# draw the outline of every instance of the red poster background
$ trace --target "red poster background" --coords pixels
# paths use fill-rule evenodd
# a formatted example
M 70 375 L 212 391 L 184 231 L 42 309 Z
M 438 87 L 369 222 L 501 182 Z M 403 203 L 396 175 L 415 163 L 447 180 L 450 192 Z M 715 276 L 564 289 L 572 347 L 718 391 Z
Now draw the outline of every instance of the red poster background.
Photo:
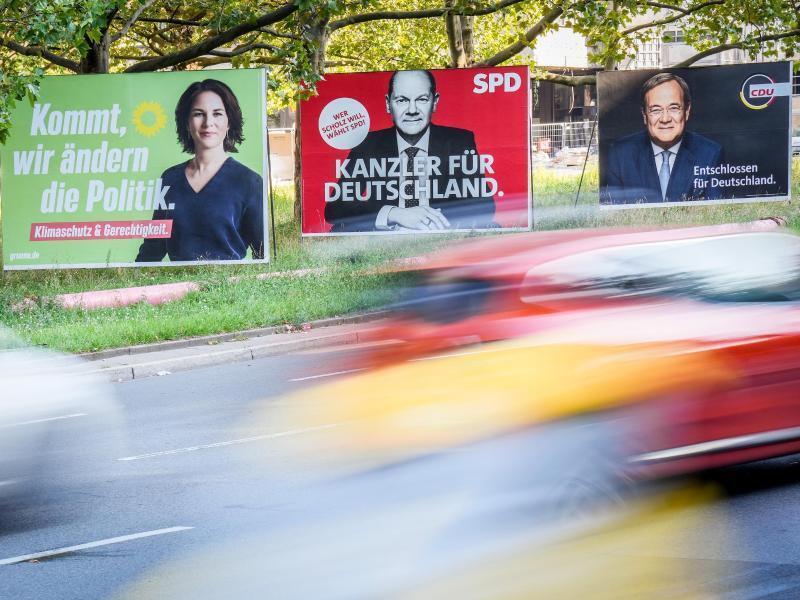
M 504 228 L 528 228 L 530 216 L 529 120 L 530 92 L 528 67 L 485 68 L 432 70 L 440 97 L 432 122 L 438 125 L 462 128 L 474 132 L 478 153 L 494 155 L 494 177 L 498 183 L 498 194 L 494 195 L 496 210 L 494 221 Z M 335 160 L 348 158 L 349 149 L 336 149 L 326 142 L 319 130 L 320 114 L 330 102 L 340 98 L 352 98 L 364 105 L 370 117 L 369 131 L 392 127 L 393 123 L 386 109 L 385 97 L 392 72 L 329 74 L 317 86 L 318 95 L 301 103 L 300 112 L 302 155 L 302 231 L 303 235 L 326 234 L 331 229 L 324 217 L 325 199 L 324 182 L 336 182 Z M 495 84 L 505 73 L 517 73 L 522 83 L 516 91 L 505 91 L 502 83 L 490 91 L 486 84 L 493 78 Z M 476 87 L 485 89 L 484 93 L 475 93 Z

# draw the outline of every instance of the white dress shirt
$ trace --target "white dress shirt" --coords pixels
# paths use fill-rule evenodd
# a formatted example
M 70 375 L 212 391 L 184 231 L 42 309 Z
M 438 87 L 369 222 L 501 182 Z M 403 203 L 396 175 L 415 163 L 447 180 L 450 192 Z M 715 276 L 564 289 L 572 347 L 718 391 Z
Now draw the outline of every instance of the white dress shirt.
M 423 161 L 418 160 L 421 156 L 424 160 L 426 176 L 430 175 L 429 169 L 428 152 L 430 133 L 429 127 L 415 145 L 410 144 L 396 131 L 396 135 L 398 151 L 398 156 L 401 160 L 401 175 L 398 188 L 399 199 L 398 204 L 398 208 L 405 208 L 402 192 L 403 187 L 406 181 L 406 172 L 414 172 L 408 164 L 408 156 L 405 152 L 406 149 L 413 146 L 419 149 L 416 155 L 415 161 L 418 165 L 423 163 Z M 377 230 L 389 230 L 394 228 L 388 224 L 388 212 L 395 207 L 388 205 L 384 205 L 379 211 L 377 215 L 375 225 Z M 429 188 L 423 184 L 418 187 L 419 192 L 418 196 L 419 206 L 429 206 Z M 416 179 L 421 179 L 423 176 L 417 176 Z
M 671 147 L 667 149 L 671 153 L 669 156 L 669 161 L 670 175 L 672 172 L 676 156 L 683 140 L 679 140 L 676 144 Z M 656 167 L 658 171 L 661 166 L 661 161 L 659 158 L 664 149 L 651 141 L 651 145 L 653 150 L 656 161 Z

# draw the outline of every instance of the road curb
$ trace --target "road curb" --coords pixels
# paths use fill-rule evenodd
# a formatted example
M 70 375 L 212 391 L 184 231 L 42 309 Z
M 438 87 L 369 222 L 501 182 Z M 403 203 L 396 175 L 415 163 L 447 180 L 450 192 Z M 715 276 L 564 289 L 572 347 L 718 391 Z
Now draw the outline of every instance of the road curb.
M 78 354 L 86 360 L 95 361 L 110 358 L 209 345 L 209 346 L 232 341 L 242 341 L 279 334 L 292 333 L 302 333 L 334 326 L 365 323 L 385 318 L 388 314 L 385 310 L 355 315 L 329 318 L 307 322 L 297 326 L 285 324 L 260 328 L 195 337 L 116 348 Z
M 134 355 L 130 363 L 118 363 L 119 356 L 109 359 L 109 364 L 102 365 L 103 360 L 96 361 L 101 366 L 91 371 L 115 382 L 120 382 L 162 375 L 204 367 L 237 362 L 244 362 L 295 351 L 352 344 L 367 340 L 363 332 L 353 330 L 320 335 L 315 335 L 304 332 L 297 333 L 297 339 L 283 340 L 276 342 L 262 338 L 260 343 L 255 343 L 251 340 L 233 343 L 233 347 L 218 347 L 206 352 L 184 352 L 187 348 L 176 349 L 178 353 L 171 355 L 166 352 L 153 352 L 153 360 L 145 354 Z M 195 347 L 187 350 L 200 350 Z
M 300 327 L 280 326 L 143 345 L 79 355 L 89 362 L 91 371 L 113 382 L 119 382 L 169 374 L 208 366 L 247 361 L 304 350 L 348 345 L 372 340 L 371 328 L 357 327 L 362 323 L 374 322 L 386 316 L 384 311 L 346 317 L 330 318 L 307 323 Z

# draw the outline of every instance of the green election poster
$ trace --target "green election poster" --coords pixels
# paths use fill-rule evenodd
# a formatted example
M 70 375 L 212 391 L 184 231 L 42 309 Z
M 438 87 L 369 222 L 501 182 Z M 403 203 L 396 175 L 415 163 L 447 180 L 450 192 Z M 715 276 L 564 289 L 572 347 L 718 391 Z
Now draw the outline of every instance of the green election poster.
M 0 148 L 0 169 L 4 270 L 24 269 L 260 262 L 268 261 L 266 114 L 266 73 L 258 68 L 159 73 L 44 77 L 39 98 L 34 103 L 20 102 L 12 115 L 12 128 L 6 144 Z

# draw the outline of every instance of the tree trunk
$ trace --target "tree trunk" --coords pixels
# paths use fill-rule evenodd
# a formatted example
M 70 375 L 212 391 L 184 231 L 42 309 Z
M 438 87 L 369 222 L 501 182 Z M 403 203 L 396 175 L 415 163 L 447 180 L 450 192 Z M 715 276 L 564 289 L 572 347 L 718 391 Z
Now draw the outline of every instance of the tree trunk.
M 472 32 L 472 17 L 467 17 L 447 13 L 445 16 L 445 23 L 451 59 L 450 68 L 462 68 L 468 66 L 471 62 Z M 445 0 L 445 8 L 451 8 L 455 5 L 455 0 Z M 470 52 L 468 57 L 467 46 L 467 36 L 469 39 Z M 468 26 L 469 33 L 465 35 Z
M 325 67 L 325 60 L 327 44 L 329 40 L 329 34 L 327 27 L 329 18 L 325 18 L 323 21 L 315 23 L 310 32 L 314 43 L 313 52 L 313 65 L 315 74 L 320 76 L 324 75 Z
M 309 42 L 311 54 L 311 62 L 315 76 L 321 77 L 324 73 L 326 48 L 329 37 L 327 27 L 329 18 L 325 17 L 324 19 L 318 20 L 309 28 Z M 301 217 L 302 191 L 301 134 L 300 107 L 299 101 L 296 107 L 296 118 L 294 142 L 294 198 L 293 213 L 295 218 L 299 221 Z
M 111 38 L 109 36 L 109 28 L 119 9 L 113 6 L 105 16 L 105 23 L 100 29 L 100 37 L 99 41 L 95 41 L 88 37 L 84 38 L 88 46 L 86 54 L 81 58 L 80 65 L 80 73 L 85 74 L 104 74 L 109 72 Z
M 473 27 L 474 17 L 470 16 L 456 15 L 449 13 L 445 15 L 445 22 L 451 59 L 450 68 L 462 68 L 471 66 L 474 61 L 474 52 Z M 452 8 L 455 4 L 455 0 L 445 0 L 445 8 Z
M 302 191 L 302 186 L 301 135 L 300 101 L 297 101 L 295 108 L 294 155 L 294 195 L 293 214 L 296 221 L 300 222 L 302 215 L 301 209 Z
M 81 58 L 80 67 L 80 73 L 85 74 L 101 74 L 108 73 L 109 69 L 109 48 L 107 35 L 104 35 L 99 42 L 88 40 L 89 44 L 89 48 L 86 54 Z
M 603 68 L 607 71 L 611 71 L 616 69 L 618 65 L 616 59 L 610 56 L 604 61 Z M 618 41 L 616 37 L 607 45 L 606 50 L 616 51 L 618 45 Z M 618 9 L 616 2 L 612 0 L 609 6 L 609 10 L 612 12 L 616 12 Z
M 474 65 L 474 44 L 473 29 L 474 17 L 472 16 L 461 16 L 462 32 L 462 37 L 466 67 Z

